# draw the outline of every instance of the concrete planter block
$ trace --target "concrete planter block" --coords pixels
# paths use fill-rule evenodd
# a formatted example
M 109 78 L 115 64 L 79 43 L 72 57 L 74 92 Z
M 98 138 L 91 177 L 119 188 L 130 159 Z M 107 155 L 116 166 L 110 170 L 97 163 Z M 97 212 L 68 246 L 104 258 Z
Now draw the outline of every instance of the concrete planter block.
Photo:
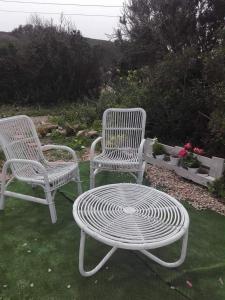
M 146 145 L 144 154 L 144 158 L 147 163 L 161 167 L 165 167 L 167 169 L 175 171 L 175 173 L 182 177 L 183 177 L 199 184 L 205 186 L 212 182 L 216 179 L 221 177 L 225 168 L 224 164 L 225 160 L 221 158 L 215 157 L 210 158 L 208 157 L 197 155 L 197 157 L 201 164 L 209 169 L 209 174 L 201 174 L 196 171 L 199 169 L 193 170 L 189 170 L 191 169 L 187 170 L 177 165 L 171 161 L 165 161 L 161 159 L 155 159 L 152 155 L 152 148 L 147 146 L 152 144 L 153 139 L 148 138 L 146 141 Z M 177 155 L 182 148 L 177 146 L 174 147 L 163 144 L 165 151 L 170 155 Z

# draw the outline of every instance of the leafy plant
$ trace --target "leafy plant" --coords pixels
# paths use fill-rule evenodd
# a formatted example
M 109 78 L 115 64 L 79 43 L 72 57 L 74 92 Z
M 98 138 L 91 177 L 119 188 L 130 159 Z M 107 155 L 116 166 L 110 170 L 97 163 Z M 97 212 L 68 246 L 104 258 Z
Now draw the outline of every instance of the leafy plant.
M 216 197 L 221 198 L 225 201 L 225 171 L 223 175 L 221 178 L 217 179 L 212 183 L 210 183 L 208 184 L 208 188 L 210 192 L 211 193 L 216 196 Z
M 85 148 L 91 144 L 92 140 L 89 138 L 84 136 L 76 137 L 66 137 L 59 132 L 55 130 L 52 134 L 51 137 L 54 142 L 58 144 L 63 144 L 70 147 L 75 150 L 79 151 Z
M 161 155 L 166 154 L 164 147 L 164 146 L 157 141 L 153 144 L 153 153 L 156 157 L 156 155 Z
M 102 120 L 95 120 L 92 124 L 92 128 L 97 131 L 100 132 L 102 131 Z
M 187 168 L 199 168 L 201 164 L 200 162 L 195 155 L 191 152 L 190 152 L 183 158 L 182 159 L 182 165 Z

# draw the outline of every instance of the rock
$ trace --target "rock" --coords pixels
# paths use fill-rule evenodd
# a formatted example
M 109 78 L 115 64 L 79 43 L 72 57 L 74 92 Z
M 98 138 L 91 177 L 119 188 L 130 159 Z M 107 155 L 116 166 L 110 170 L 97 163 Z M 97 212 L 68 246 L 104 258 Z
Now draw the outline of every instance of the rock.
M 83 137 L 87 136 L 87 130 L 81 130 L 77 132 L 76 136 L 79 137 Z
M 37 131 L 40 137 L 44 137 L 48 134 L 46 133 L 51 133 L 52 131 L 53 130 L 58 128 L 58 126 L 53 124 L 47 123 L 40 125 L 37 127 Z
M 92 131 L 88 131 L 86 134 L 87 137 L 92 138 L 97 137 L 98 136 L 98 132 L 94 130 L 90 130 Z
M 87 131 L 89 130 L 81 130 L 79 131 L 78 131 L 76 136 L 79 137 L 86 137 L 93 138 L 98 136 L 98 134 L 99 136 L 98 131 L 93 130 Z
M 49 123 L 48 122 L 48 116 L 40 116 L 36 117 L 32 117 L 32 119 L 36 127 L 41 124 Z

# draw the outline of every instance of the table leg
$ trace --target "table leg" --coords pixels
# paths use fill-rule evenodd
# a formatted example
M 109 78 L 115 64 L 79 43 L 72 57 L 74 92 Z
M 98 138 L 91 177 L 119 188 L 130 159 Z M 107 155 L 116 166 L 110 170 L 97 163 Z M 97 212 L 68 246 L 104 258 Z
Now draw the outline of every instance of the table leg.
M 82 275 L 86 277 L 94 275 L 108 260 L 113 254 L 117 249 L 116 247 L 113 247 L 105 256 L 99 263 L 95 268 L 89 271 L 85 271 L 84 268 L 84 255 L 85 243 L 86 235 L 84 231 L 82 229 L 81 231 L 80 247 L 79 254 L 79 270 L 81 274 Z
M 183 237 L 182 247 L 181 254 L 180 258 L 175 262 L 166 262 L 157 257 L 149 252 L 150 251 L 144 250 L 140 250 L 140 252 L 144 254 L 151 259 L 161 265 L 165 267 L 172 268 L 178 267 L 179 266 L 184 262 L 186 255 L 187 250 L 188 234 L 188 230 L 187 230 Z

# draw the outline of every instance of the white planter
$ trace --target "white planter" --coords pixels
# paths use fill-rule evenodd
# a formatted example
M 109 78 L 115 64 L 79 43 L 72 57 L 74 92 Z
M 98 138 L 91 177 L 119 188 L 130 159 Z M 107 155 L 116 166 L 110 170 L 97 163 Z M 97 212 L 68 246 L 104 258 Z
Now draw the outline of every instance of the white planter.
M 199 175 L 204 177 L 208 177 L 210 175 L 206 173 L 196 173 Z
M 156 155 L 156 159 L 161 160 L 163 160 L 165 156 L 165 154 L 161 154 L 163 155 Z
M 170 164 L 174 166 L 177 166 L 179 161 L 179 157 L 174 157 L 170 156 Z
M 198 170 L 198 168 L 189 168 L 188 166 L 188 171 L 193 174 L 196 174 Z

